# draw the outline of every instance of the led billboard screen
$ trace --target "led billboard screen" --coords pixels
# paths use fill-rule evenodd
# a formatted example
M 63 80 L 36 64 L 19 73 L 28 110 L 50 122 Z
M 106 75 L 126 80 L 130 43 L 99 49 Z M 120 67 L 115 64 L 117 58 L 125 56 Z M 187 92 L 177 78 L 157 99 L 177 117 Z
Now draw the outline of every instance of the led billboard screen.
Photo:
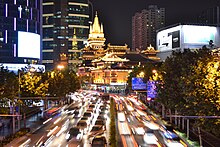
M 145 82 L 144 84 L 143 78 L 132 78 L 132 90 L 147 90 L 147 86 Z
M 40 58 L 40 35 L 38 34 L 27 32 L 18 31 L 18 57 L 35 58 L 41 59 Z
M 175 48 L 179 48 L 180 46 L 180 31 L 181 27 L 179 26 L 175 27 L 169 29 L 163 30 L 157 33 L 157 46 L 158 50 L 163 51 L 171 50 Z
M 183 25 L 182 30 L 183 28 L 184 38 L 184 43 L 186 43 L 201 44 L 208 45 L 210 40 L 215 41 L 215 37 L 217 30 L 217 28 L 215 27 L 207 26 L 203 26 L 187 25 Z
M 151 98 L 152 99 L 156 98 L 157 93 L 156 88 L 156 82 L 154 81 L 148 81 L 147 84 L 147 98 Z

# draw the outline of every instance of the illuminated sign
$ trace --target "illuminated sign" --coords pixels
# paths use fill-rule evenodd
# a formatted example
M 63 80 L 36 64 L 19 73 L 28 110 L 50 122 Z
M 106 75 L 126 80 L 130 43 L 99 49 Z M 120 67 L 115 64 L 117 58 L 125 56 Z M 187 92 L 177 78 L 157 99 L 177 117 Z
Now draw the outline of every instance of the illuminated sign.
M 190 49 L 201 48 L 205 45 L 207 45 L 208 46 L 210 41 L 212 40 L 213 41 L 215 46 L 219 46 L 220 42 L 219 41 L 219 34 L 217 30 L 218 29 L 217 27 L 209 26 L 189 25 L 177 25 L 179 26 L 172 27 L 158 32 L 157 35 L 157 48 L 158 50 L 163 52 L 179 49 Z
M 157 93 L 156 88 L 156 82 L 154 81 L 148 81 L 147 84 L 147 98 L 151 98 L 152 99 L 156 98 Z
M 16 73 L 19 71 L 17 70 L 28 69 L 32 69 L 36 72 L 45 72 L 45 65 L 41 65 L 31 64 L 30 65 L 26 64 L 12 64 L 4 63 L 0 63 L 0 68 L 1 66 L 4 67 L 6 69 L 10 70 L 8 71 L 14 71 L 12 72 Z
M 216 27 L 204 26 L 198 26 L 188 25 L 184 25 L 182 28 L 184 35 L 184 43 L 188 43 L 203 44 L 208 44 L 210 40 L 215 40 L 215 35 L 217 31 L 217 28 Z
M 18 57 L 35 58 L 40 59 L 40 35 L 38 34 L 27 32 L 18 31 Z
M 146 90 L 147 88 L 146 83 L 143 82 L 143 78 L 132 78 L 132 90 Z
M 157 37 L 157 46 L 158 50 L 163 51 L 167 50 L 171 50 L 175 48 L 179 48 L 180 46 L 180 28 L 181 30 L 180 26 L 176 26 L 178 27 L 175 27 L 168 29 L 158 32 Z

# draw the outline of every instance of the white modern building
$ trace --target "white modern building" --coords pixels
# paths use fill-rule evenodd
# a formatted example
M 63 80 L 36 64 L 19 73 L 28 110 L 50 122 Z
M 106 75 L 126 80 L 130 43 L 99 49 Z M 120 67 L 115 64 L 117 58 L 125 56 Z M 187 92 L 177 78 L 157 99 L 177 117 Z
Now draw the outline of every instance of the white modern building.
M 220 38 L 219 33 L 220 29 L 219 27 L 211 26 L 191 25 L 185 25 L 179 24 L 177 25 L 171 26 L 157 31 L 156 43 L 156 47 L 159 52 L 157 55 L 162 59 L 160 60 L 165 60 L 167 56 L 171 55 L 172 51 L 178 51 L 176 50 L 182 51 L 185 49 L 199 49 L 205 46 L 208 48 L 215 48 L 220 47 Z M 212 42 L 211 46 L 210 42 Z

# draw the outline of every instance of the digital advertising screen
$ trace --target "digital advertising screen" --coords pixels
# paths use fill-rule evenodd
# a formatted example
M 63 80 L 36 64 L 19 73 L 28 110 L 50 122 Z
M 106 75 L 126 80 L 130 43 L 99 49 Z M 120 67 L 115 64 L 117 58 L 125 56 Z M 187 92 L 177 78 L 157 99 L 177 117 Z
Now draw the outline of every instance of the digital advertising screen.
M 35 58 L 41 59 L 40 58 L 40 35 L 38 34 L 27 32 L 18 31 L 18 57 Z
M 183 29 L 184 37 L 184 43 L 199 44 L 201 44 L 208 45 L 210 40 L 216 41 L 215 40 L 215 36 L 217 32 L 217 28 L 216 27 L 206 26 L 187 25 L 184 25 L 182 29 Z
M 163 51 L 167 51 L 171 50 L 175 48 L 179 48 L 180 46 L 180 31 L 181 27 L 179 26 L 177 26 L 175 27 L 163 30 L 157 33 L 157 46 L 158 50 Z
M 144 83 L 143 78 L 138 78 L 134 77 L 136 78 L 132 78 L 132 90 L 147 90 L 147 85 L 148 84 Z
M 156 81 L 148 81 L 147 84 L 147 98 L 151 98 L 152 99 L 156 98 L 157 94 L 156 85 Z

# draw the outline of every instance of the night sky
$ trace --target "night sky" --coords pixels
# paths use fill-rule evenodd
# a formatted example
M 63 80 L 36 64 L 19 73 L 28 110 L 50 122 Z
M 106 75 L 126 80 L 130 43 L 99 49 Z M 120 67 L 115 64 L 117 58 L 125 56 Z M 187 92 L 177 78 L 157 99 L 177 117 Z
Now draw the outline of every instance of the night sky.
M 94 15 L 96 10 L 98 12 L 99 20 L 104 26 L 104 31 L 106 40 L 106 44 L 109 43 L 117 45 L 121 45 L 128 44 L 131 49 L 131 35 L 132 29 L 131 25 L 132 21 L 132 17 L 136 12 L 140 12 L 142 9 L 146 9 L 150 4 L 156 5 L 160 8 L 165 8 L 166 18 L 166 26 L 182 22 L 192 22 L 197 14 L 206 9 L 216 6 L 220 6 L 220 0 L 89 0 L 92 2 L 94 9 Z

